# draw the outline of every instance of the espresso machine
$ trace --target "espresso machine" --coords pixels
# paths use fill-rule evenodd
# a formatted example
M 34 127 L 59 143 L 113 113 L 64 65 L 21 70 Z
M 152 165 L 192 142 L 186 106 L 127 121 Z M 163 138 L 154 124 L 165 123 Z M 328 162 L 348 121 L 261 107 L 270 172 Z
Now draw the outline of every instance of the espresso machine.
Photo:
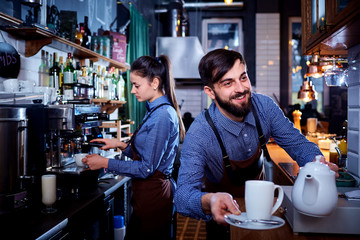
M 96 185 L 98 181 L 99 171 L 94 171 L 87 168 L 77 166 L 74 159 L 75 153 L 98 153 L 99 144 L 90 143 L 90 140 L 103 137 L 100 130 L 101 121 L 109 119 L 106 113 L 102 113 L 101 106 L 86 104 L 60 104 L 56 105 L 50 105 L 46 107 L 48 126 L 46 132 L 46 171 L 57 175 L 58 182 L 57 183 L 60 198 L 77 197 L 82 193 L 86 193 L 86 191 Z

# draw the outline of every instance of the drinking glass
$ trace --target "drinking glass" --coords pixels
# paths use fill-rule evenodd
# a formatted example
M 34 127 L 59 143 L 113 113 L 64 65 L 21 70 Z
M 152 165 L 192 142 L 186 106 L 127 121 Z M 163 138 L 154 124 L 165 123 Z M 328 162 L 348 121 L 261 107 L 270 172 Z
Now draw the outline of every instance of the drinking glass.
M 337 67 L 335 63 L 335 60 L 333 60 L 333 64 L 332 68 L 329 69 L 324 72 L 324 78 L 327 85 L 328 86 L 343 86 L 343 85 L 347 86 L 347 81 L 348 73 L 347 69 L 345 70 L 342 68 Z
M 43 175 L 41 179 L 42 185 L 42 202 L 45 206 L 46 204 L 46 208 L 42 210 L 42 213 L 47 213 L 45 214 L 53 213 L 57 211 L 53 206 L 56 200 L 56 175 L 50 174 L 46 175 Z

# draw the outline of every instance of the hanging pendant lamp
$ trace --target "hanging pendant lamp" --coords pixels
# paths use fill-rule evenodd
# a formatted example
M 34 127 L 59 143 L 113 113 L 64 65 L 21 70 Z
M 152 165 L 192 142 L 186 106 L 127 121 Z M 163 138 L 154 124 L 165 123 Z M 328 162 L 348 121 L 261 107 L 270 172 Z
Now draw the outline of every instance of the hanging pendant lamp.
M 300 90 L 298 93 L 298 99 L 305 101 L 303 102 L 308 102 L 313 100 L 317 100 L 317 93 L 315 89 L 315 86 L 312 85 L 312 81 L 307 78 L 304 82 L 303 80 L 303 84 L 300 88 Z

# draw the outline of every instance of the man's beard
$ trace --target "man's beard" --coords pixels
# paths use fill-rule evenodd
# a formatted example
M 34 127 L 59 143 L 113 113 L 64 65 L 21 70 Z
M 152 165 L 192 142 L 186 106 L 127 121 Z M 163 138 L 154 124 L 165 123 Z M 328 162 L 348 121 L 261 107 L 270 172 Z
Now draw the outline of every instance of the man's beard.
M 233 96 L 228 100 L 230 101 L 225 101 L 219 98 L 218 95 L 217 95 L 214 90 L 215 95 L 215 99 L 216 99 L 219 106 L 234 116 L 239 117 L 245 117 L 250 111 L 252 106 L 251 97 L 251 93 L 249 90 L 245 90 L 243 93 L 239 93 Z M 245 94 L 249 94 L 249 97 L 247 102 L 241 103 L 241 105 L 240 107 L 230 102 L 232 101 L 229 100 L 240 97 Z

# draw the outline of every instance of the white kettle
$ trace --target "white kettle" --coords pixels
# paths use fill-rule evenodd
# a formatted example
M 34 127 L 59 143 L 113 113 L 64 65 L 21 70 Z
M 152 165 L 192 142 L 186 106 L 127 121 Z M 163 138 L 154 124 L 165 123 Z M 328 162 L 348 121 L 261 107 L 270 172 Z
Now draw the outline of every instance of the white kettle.
M 330 215 L 337 205 L 338 199 L 338 194 L 336 186 L 335 172 L 331 170 L 326 164 L 320 162 L 321 156 L 316 156 L 316 161 L 307 163 L 304 167 L 300 168 L 299 173 L 292 190 L 292 201 L 294 206 L 300 213 L 311 216 L 318 217 L 322 217 Z

